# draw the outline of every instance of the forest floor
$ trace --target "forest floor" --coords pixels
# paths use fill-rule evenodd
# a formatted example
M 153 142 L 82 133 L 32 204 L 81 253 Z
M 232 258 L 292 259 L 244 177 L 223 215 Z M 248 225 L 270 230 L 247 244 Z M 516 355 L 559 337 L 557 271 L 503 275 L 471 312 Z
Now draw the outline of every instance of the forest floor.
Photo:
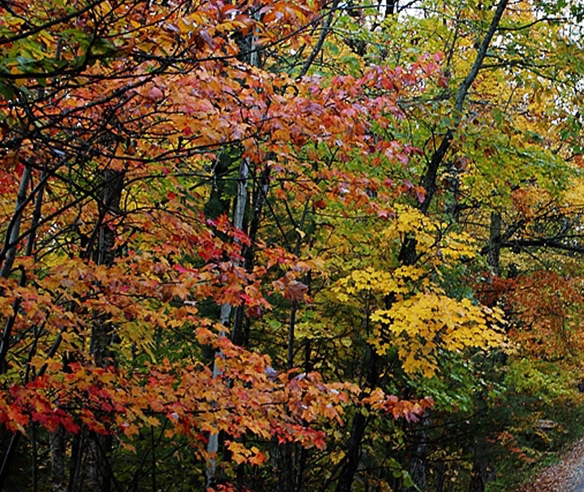
M 584 439 L 582 439 L 568 449 L 560 462 L 545 469 L 535 476 L 531 482 L 519 488 L 516 492 L 584 492 Z

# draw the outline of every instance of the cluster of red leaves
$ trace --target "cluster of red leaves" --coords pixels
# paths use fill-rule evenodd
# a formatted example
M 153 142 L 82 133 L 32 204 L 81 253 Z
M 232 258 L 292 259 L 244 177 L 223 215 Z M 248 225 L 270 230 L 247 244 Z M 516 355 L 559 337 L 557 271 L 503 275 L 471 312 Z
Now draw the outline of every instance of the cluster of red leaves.
M 581 353 L 584 349 L 584 343 L 578 329 L 578 323 L 573 315 L 575 309 L 582 304 L 584 300 L 580 287 L 581 279 L 576 276 L 566 276 L 556 272 L 544 271 L 538 271 L 530 275 L 516 278 L 512 289 L 507 296 L 507 300 L 516 321 L 509 335 L 514 340 L 519 342 L 522 347 L 538 358 L 547 359 L 555 359 L 571 353 Z
M 396 419 L 403 418 L 409 422 L 416 422 L 423 413 L 434 405 L 434 400 L 430 397 L 426 397 L 419 400 L 401 400 L 394 395 L 389 395 L 385 394 L 378 388 L 371 392 L 371 394 L 361 399 L 361 403 L 368 406 L 368 408 L 390 414 Z
M 511 433 L 507 431 L 503 431 L 497 435 L 497 439 L 508 451 L 514 455 L 521 461 L 528 463 L 535 463 L 536 459 L 528 455 L 518 444 L 515 437 Z
M 577 275 L 564 275 L 559 272 L 540 270 L 509 279 L 493 276 L 477 284 L 477 291 L 482 302 L 487 305 L 500 305 L 509 316 L 510 324 L 509 335 L 512 340 L 519 343 L 522 348 L 537 358 L 551 360 L 572 353 L 583 353 L 584 343 L 579 335 L 577 319 L 574 315 L 584 301 L 580 288 L 581 277 Z
M 54 431 L 60 424 L 69 432 L 77 433 L 82 425 L 99 434 L 114 434 L 128 446 L 143 425 L 158 426 L 163 418 L 171 424 L 165 435 L 181 434 L 193 437 L 198 446 L 197 452 L 204 457 L 206 435 L 222 431 L 234 439 L 248 433 L 264 439 L 275 439 L 279 442 L 298 442 L 307 447 L 324 448 L 326 435 L 314 425 L 331 419 L 343 424 L 344 407 L 349 404 L 360 404 L 398 418 L 413 420 L 432 404 L 428 399 L 417 402 L 401 401 L 378 390 L 367 398 L 358 399 L 359 387 L 346 383 L 325 384 L 316 373 L 300 374 L 290 372 L 276 375 L 267 357 L 249 352 L 206 329 L 197 331 L 199 341 L 222 351 L 216 362 L 221 371 L 219 377 L 207 366 L 199 363 L 193 364 L 172 363 L 166 360 L 136 373 L 113 367 L 103 368 L 71 363 L 62 371 L 58 371 L 59 361 L 49 361 L 48 371 L 23 385 L 15 384 L 0 397 L 0 422 L 10 430 L 25 432 L 32 421 Z

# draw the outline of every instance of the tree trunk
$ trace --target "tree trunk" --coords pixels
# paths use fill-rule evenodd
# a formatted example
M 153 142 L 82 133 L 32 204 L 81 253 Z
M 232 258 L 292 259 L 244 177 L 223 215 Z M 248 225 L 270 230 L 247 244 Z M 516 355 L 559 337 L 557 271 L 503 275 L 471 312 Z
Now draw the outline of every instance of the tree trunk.
M 60 425 L 52 434 L 50 443 L 51 457 L 51 470 L 52 492 L 67 492 L 65 473 L 65 456 L 66 448 L 65 431 Z
M 345 460 L 345 464 L 341 472 L 337 486 L 336 492 L 350 492 L 360 460 L 361 454 L 361 446 L 365 433 L 367 422 L 366 417 L 358 410 L 353 419 L 348 449 Z
M 476 438 L 474 452 L 473 465 L 469 487 L 469 492 L 484 492 L 488 478 L 488 473 L 489 461 L 487 456 L 489 445 L 485 435 L 479 433 Z M 500 213 L 493 211 L 491 215 L 487 261 L 494 275 L 500 275 L 500 255 L 502 232 L 501 217 Z M 494 295 L 490 303 L 488 304 L 492 307 L 496 304 L 497 300 Z
M 469 492 L 484 492 L 485 490 L 488 479 L 488 458 L 487 456 L 488 444 L 485 436 L 479 435 L 476 439 L 473 466 L 471 473 L 471 478 L 469 486 Z
M 492 212 L 491 215 L 488 256 L 487 261 L 492 270 L 493 274 L 496 276 L 500 276 L 500 265 L 501 233 L 501 214 L 498 212 Z
M 115 248 L 116 231 L 108 221 L 109 216 L 119 213 L 119 209 L 124 183 L 124 172 L 106 169 L 103 175 L 103 184 L 102 199 L 99 205 L 100 214 L 99 222 L 96 226 L 93 243 L 97 238 L 97 243 L 92 256 L 96 264 L 112 267 L 116 255 Z M 111 450 L 112 442 L 110 436 L 92 435 L 90 439 L 81 439 L 79 452 L 82 459 L 77 459 L 76 464 L 84 466 L 86 479 L 82 483 L 84 489 L 93 490 L 97 492 L 110 492 L 112 476 L 108 456 Z M 109 350 L 115 336 L 114 326 L 110 323 L 108 316 L 100 313 L 96 313 L 92 327 L 90 346 L 90 352 L 97 367 L 106 367 L 115 363 Z
M 410 468 L 409 472 L 414 484 L 413 490 L 420 492 L 425 492 L 427 487 L 427 458 L 428 450 L 427 431 L 430 421 L 430 417 L 427 411 L 423 416 L 413 435 L 412 452 L 412 457 L 410 460 Z
M 235 200 L 233 221 L 233 225 L 239 229 L 243 229 L 244 220 L 248 199 L 248 195 L 247 188 L 248 184 L 249 164 L 247 159 L 242 159 L 239 168 L 237 194 Z M 207 487 L 211 487 L 215 484 L 216 462 L 215 457 L 219 450 L 219 433 L 213 433 L 209 435 L 207 450 L 211 457 L 207 465 L 206 475 Z M 220 318 L 220 322 L 225 329 L 223 335 L 229 332 L 229 327 L 232 309 L 231 304 L 223 304 L 221 307 Z M 219 376 L 220 372 L 214 361 L 213 374 L 214 377 Z M 221 352 L 215 355 L 221 357 Z
M 355 476 L 357 472 L 361 456 L 361 446 L 365 435 L 367 424 L 367 418 L 358 408 L 353 418 L 349 441 L 344 463 L 337 485 L 336 492 L 350 492 Z M 379 356 L 374 348 L 368 346 L 369 358 L 367 365 L 366 390 L 376 388 L 379 377 Z
M 436 474 L 436 492 L 444 492 L 444 487 L 446 480 L 446 466 L 444 461 L 438 461 L 435 468 Z

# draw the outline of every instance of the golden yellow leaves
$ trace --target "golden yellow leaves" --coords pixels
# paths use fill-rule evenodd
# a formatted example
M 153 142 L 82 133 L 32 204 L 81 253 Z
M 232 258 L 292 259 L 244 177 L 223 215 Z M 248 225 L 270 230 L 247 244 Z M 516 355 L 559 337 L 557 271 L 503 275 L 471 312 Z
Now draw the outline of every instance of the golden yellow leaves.
M 431 289 L 430 275 L 440 276 L 440 267 L 446 267 L 463 258 L 471 258 L 476 256 L 475 242 L 470 235 L 449 230 L 447 224 L 434 222 L 415 208 L 400 206 L 396 206 L 397 215 L 393 222 L 378 234 L 372 247 L 378 247 L 380 268 L 369 266 L 363 269 L 355 270 L 345 277 L 339 280 L 332 289 L 338 300 L 342 302 L 349 302 L 350 298 L 364 291 L 385 296 L 390 294 L 403 295 L 416 292 L 420 287 Z M 421 261 L 414 265 L 400 264 L 398 258 L 401 245 L 406 237 L 415 238 L 416 248 Z
M 399 268 L 392 272 L 378 271 L 371 267 L 368 267 L 364 270 L 355 270 L 347 277 L 339 281 L 332 289 L 339 301 L 344 302 L 349 302 L 349 296 L 357 295 L 360 291 L 373 291 L 378 292 L 383 295 L 387 295 L 391 293 L 403 293 L 407 292 L 407 288 L 403 285 L 404 272 Z M 411 271 L 412 267 L 403 267 Z
M 584 180 L 580 177 L 573 179 L 563 196 L 564 201 L 568 207 L 565 208 L 577 209 L 581 209 L 584 205 Z M 582 162 L 582 156 L 577 156 L 579 157 L 578 161 Z
M 398 347 L 398 353 L 403 362 L 403 368 L 407 373 L 421 372 L 427 377 L 431 377 L 438 369 L 438 360 L 439 350 L 457 351 L 472 347 L 481 348 L 491 348 L 501 345 L 503 337 L 496 324 L 502 322 L 501 313 L 484 306 L 475 305 L 468 299 L 457 300 L 437 293 L 419 293 L 409 298 L 396 302 L 388 309 L 380 309 L 372 314 L 371 320 L 376 323 L 372 344 L 380 354 L 384 354 L 392 346 Z
M 377 265 L 354 270 L 336 282 L 332 291 L 337 300 L 345 305 L 365 309 L 368 324 L 373 326 L 369 342 L 380 355 L 386 354 L 390 348 L 396 348 L 406 373 L 420 373 L 429 378 L 438 370 L 440 351 L 459 351 L 469 348 L 487 348 L 499 346 L 504 339 L 497 325 L 502 323 L 501 313 L 467 299 L 448 295 L 442 284 L 445 271 L 460 264 L 461 259 L 475 257 L 477 253 L 473 239 L 468 234 L 453 232 L 446 224 L 436 223 L 413 207 L 398 206 L 396 219 L 377 235 L 378 246 Z M 406 238 L 414 238 L 419 259 L 414 265 L 403 264 L 399 258 L 400 248 Z
M 418 255 L 427 255 L 435 266 L 442 264 L 450 260 L 458 260 L 464 257 L 472 258 L 476 256 L 475 242 L 469 234 L 456 232 L 448 229 L 448 223 L 437 223 L 417 209 L 412 207 L 399 205 L 395 207 L 397 215 L 393 223 L 382 231 L 381 235 L 383 242 L 383 246 L 399 245 L 404 239 L 406 235 L 415 238 Z

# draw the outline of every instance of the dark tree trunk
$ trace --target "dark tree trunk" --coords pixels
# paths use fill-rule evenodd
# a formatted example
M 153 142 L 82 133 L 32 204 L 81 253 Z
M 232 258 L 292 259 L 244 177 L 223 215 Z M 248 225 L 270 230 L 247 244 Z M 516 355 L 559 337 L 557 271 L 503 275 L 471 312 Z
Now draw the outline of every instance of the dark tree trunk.
M 425 492 L 427 487 L 427 460 L 428 448 L 427 431 L 430 421 L 429 413 L 425 413 L 420 422 L 417 426 L 412 437 L 412 456 L 410 460 L 409 471 L 414 484 L 413 490 L 420 492 Z
M 361 449 L 367 426 L 367 418 L 358 409 L 353 418 L 347 452 L 344 460 L 344 464 L 337 484 L 336 492 L 350 492 L 355 476 L 357 472 L 361 456 Z M 368 389 L 376 387 L 379 379 L 379 356 L 373 347 L 368 347 L 369 357 L 366 382 Z
M 484 492 L 486 488 L 486 484 L 488 480 L 488 458 L 487 456 L 488 444 L 485 436 L 481 435 L 477 437 L 475 445 L 475 454 L 469 487 L 469 492 Z
M 116 254 L 115 246 L 116 232 L 110 221 L 120 212 L 119 208 L 124 184 L 124 172 L 107 169 L 103 174 L 103 188 L 101 200 L 99 204 L 100 217 L 92 239 L 88 251 L 88 257 L 93 246 L 95 246 L 91 255 L 96 264 L 111 267 L 114 262 Z M 99 492 L 111 492 L 112 470 L 108 459 L 112 446 L 112 440 L 110 436 L 103 436 L 89 433 L 87 437 L 80 440 L 78 454 L 74 457 L 72 477 L 82 476 L 86 479 L 80 481 L 82 488 Z M 115 337 L 115 328 L 109 320 L 108 316 L 96 312 L 92 328 L 90 347 L 90 352 L 97 367 L 106 367 L 115 363 L 110 352 L 110 347 Z M 83 467 L 83 470 L 75 469 L 75 467 Z
M 66 446 L 65 433 L 64 429 L 60 426 L 52 433 L 50 442 L 51 460 L 52 469 L 51 467 L 52 492 L 67 492 L 65 473 L 65 458 Z

